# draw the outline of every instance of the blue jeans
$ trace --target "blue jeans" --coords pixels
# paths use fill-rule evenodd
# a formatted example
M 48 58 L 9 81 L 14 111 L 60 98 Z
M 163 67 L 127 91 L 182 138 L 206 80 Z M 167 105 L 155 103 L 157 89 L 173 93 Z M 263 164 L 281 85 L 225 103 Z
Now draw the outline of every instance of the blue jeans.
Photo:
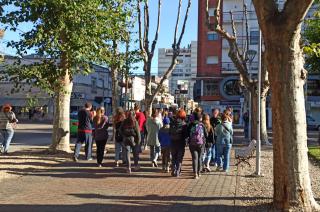
M 159 146 L 150 146 L 150 157 L 151 161 L 155 161 L 156 162 L 159 156 L 161 151 L 161 147 Z
M 219 167 L 223 167 L 223 170 L 227 171 L 229 170 L 230 162 L 230 155 L 232 144 L 217 144 L 217 149 L 218 159 L 217 163 Z M 222 158 L 223 156 L 223 160 Z M 223 166 L 222 164 L 223 162 Z
M 122 144 L 120 142 L 116 142 L 115 140 L 115 161 L 119 161 L 121 158 L 122 155 L 122 159 L 125 160 L 123 156 L 124 156 L 124 150 Z
M 91 158 L 92 158 L 92 133 L 90 133 L 78 132 L 78 137 L 77 141 L 75 145 L 74 157 L 77 158 L 79 157 L 80 152 L 82 144 L 85 143 L 85 155 L 87 160 Z
M 14 130 L 12 129 L 4 129 L 2 130 L 3 138 L 4 138 L 2 146 L 3 146 L 3 152 L 8 152 L 9 147 L 12 140 L 14 134 Z
M 204 163 L 207 167 L 209 165 L 212 159 L 213 159 L 213 163 L 216 163 L 216 145 L 212 145 L 210 148 L 206 148 L 206 154 L 204 154 Z

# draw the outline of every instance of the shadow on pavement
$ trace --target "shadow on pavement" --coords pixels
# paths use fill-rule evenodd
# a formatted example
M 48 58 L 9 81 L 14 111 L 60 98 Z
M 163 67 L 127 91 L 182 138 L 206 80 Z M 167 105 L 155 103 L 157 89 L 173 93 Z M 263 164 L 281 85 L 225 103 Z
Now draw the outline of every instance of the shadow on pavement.
M 121 201 L 120 202 L 104 204 L 102 203 L 82 204 L 78 205 L 0 205 L 0 212 L 21 212 L 19 211 L 28 212 L 86 212 L 90 211 L 97 212 L 95 211 L 112 212 L 133 212 L 137 211 L 148 212 L 152 211 L 153 212 L 171 211 L 178 212 L 190 212 L 194 211 L 199 212 L 244 212 L 248 211 L 252 212 L 259 211 L 271 211 L 271 205 L 245 206 L 230 206 L 221 204 L 209 205 L 196 205 L 185 203 L 174 203 L 139 201 L 129 201 L 125 202 Z

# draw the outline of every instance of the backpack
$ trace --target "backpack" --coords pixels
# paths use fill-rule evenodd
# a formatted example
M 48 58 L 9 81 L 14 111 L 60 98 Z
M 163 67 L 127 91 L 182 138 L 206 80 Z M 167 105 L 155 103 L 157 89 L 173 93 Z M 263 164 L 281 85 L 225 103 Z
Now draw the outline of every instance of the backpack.
M 178 141 L 182 139 L 183 135 L 183 125 L 179 125 L 177 121 L 175 121 L 170 125 L 169 134 L 172 141 Z
M 116 123 L 115 130 L 116 128 L 115 134 L 115 138 L 116 142 L 120 142 L 118 143 L 122 142 L 122 136 L 120 132 L 120 128 L 123 121 L 119 121 L 121 122 Z
M 202 123 L 198 123 L 193 126 L 192 127 L 190 133 L 190 145 L 195 146 L 202 146 L 205 142 L 204 131 L 204 127 Z
M 125 120 L 122 127 L 123 127 L 123 139 L 124 145 L 134 147 L 136 145 L 135 140 L 136 136 L 135 125 L 131 126 L 128 122 L 128 121 Z

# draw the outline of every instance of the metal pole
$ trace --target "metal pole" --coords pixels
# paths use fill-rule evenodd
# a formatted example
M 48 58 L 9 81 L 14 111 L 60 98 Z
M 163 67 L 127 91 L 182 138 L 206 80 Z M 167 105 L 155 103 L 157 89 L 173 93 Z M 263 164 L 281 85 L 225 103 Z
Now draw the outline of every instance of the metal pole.
M 261 169 L 260 165 L 261 161 L 260 156 L 261 158 L 261 144 L 260 133 L 261 127 L 260 129 L 261 122 L 260 124 L 261 114 L 261 77 L 262 59 L 261 49 L 262 45 L 262 37 L 261 30 L 259 30 L 259 50 L 258 71 L 258 109 L 257 114 L 258 112 L 257 119 L 257 135 L 256 158 L 256 175 L 259 176 L 261 175 Z

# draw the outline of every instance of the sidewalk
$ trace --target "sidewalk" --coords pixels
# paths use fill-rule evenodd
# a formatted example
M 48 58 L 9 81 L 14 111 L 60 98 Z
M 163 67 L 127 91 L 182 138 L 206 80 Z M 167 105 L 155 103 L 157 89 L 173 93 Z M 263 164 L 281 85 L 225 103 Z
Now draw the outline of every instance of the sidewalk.
M 95 161 L 75 163 L 65 156 L 55 157 L 46 154 L 40 158 L 30 155 L 26 158 L 34 157 L 37 161 L 24 161 L 26 157 L 23 152 L 1 157 L 0 165 L 6 162 L 7 172 L 15 178 L 4 179 L 1 183 L 0 196 L 0 212 L 10 211 L 14 212 L 25 211 L 51 211 L 129 211 L 198 211 L 246 211 L 240 206 L 235 206 L 236 168 L 232 165 L 230 173 L 212 172 L 208 174 L 203 174 L 199 180 L 192 179 L 191 168 L 191 156 L 187 149 L 184 161 L 182 177 L 174 178 L 165 173 L 161 173 L 160 168 L 152 168 L 148 158 L 148 152 L 144 152 L 141 158 L 141 170 L 133 173 L 129 176 L 125 171 L 125 167 L 113 168 L 113 149 L 108 153 L 104 168 L 96 167 Z

